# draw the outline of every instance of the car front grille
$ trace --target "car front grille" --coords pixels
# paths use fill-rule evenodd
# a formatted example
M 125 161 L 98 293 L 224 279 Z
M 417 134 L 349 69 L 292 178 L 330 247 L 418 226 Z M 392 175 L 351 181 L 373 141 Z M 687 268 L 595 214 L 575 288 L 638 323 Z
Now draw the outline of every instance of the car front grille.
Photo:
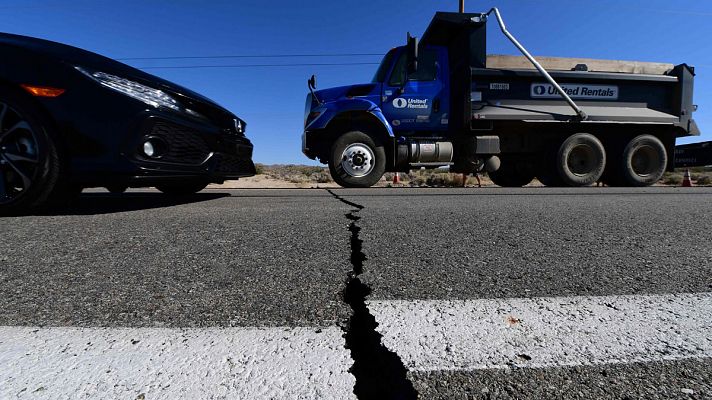
M 228 174 L 242 174 L 251 171 L 253 168 L 251 161 L 248 159 L 240 157 L 227 155 L 223 154 L 219 159 L 216 164 L 215 168 L 215 172 L 219 173 Z
M 206 160 L 210 153 L 210 149 L 207 144 L 203 139 L 199 132 L 183 126 L 163 121 L 157 121 L 153 126 L 148 136 L 159 138 L 165 142 L 168 146 L 166 154 L 162 156 L 161 161 L 165 162 L 185 164 L 200 164 Z

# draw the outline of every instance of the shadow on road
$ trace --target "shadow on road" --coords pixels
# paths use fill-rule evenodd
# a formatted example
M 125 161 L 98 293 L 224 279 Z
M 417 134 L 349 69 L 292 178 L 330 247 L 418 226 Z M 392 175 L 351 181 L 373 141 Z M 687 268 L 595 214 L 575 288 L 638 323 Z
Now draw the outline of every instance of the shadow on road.
M 656 196 L 665 195 L 676 196 L 680 195 L 689 196 L 693 195 L 700 196 L 711 196 L 712 192 L 709 187 L 702 187 L 685 190 L 679 190 L 679 188 L 638 188 L 630 189 L 585 187 L 581 188 L 555 188 L 539 187 L 509 188 L 490 187 L 486 188 L 388 188 L 348 189 L 340 188 L 333 191 L 347 197 L 352 196 L 361 198 L 366 197 L 429 197 L 452 196 L 462 197 L 469 196 L 477 197 L 494 196 L 541 196 L 564 197 L 597 196 Z
M 192 195 L 180 196 L 169 196 L 159 193 L 128 193 L 120 194 L 98 193 L 83 193 L 74 204 L 66 208 L 46 211 L 36 214 L 45 216 L 56 215 L 91 215 L 144 210 L 169 207 L 174 206 L 202 202 L 230 196 L 228 193 L 200 193 Z

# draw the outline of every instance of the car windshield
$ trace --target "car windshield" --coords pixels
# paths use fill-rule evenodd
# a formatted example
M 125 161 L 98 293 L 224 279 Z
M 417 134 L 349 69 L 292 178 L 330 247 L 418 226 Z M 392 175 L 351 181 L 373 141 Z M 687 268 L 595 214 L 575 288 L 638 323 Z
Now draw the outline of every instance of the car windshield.
M 389 51 L 384 57 L 372 81 L 374 83 L 380 83 L 384 81 L 389 71 L 394 56 L 398 48 L 394 48 Z

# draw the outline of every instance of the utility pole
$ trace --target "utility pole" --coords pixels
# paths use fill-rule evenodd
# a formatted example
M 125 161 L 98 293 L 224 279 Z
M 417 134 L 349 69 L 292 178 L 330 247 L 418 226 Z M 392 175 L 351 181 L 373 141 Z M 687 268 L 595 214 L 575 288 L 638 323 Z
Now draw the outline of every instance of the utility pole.
M 465 0 L 460 0 L 459 3 L 459 12 L 461 13 L 465 13 Z

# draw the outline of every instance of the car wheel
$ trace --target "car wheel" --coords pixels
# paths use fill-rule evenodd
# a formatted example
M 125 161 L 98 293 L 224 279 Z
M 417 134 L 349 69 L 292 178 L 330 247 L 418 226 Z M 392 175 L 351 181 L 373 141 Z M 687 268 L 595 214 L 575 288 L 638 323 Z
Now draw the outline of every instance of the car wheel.
M 622 177 L 625 183 L 631 186 L 641 187 L 653 185 L 661 179 L 666 169 L 668 160 L 666 149 L 662 142 L 657 138 L 651 135 L 640 135 L 631 140 L 627 145 L 623 151 L 622 158 Z
M 344 134 L 337 139 L 331 149 L 331 155 L 329 161 L 330 172 L 334 181 L 343 187 L 360 188 L 371 187 L 379 181 L 385 172 L 386 158 L 384 147 L 370 136 L 360 131 L 353 131 Z
M 197 193 L 201 191 L 207 187 L 208 183 L 200 181 L 194 182 L 189 182 L 177 184 L 167 184 L 155 186 L 158 190 L 167 195 L 176 196 L 180 196 L 189 195 Z
M 587 186 L 599 181 L 604 172 L 606 164 L 606 153 L 602 144 L 595 136 L 585 133 L 579 133 L 571 136 L 564 141 L 560 147 L 557 156 L 557 169 L 561 178 L 566 185 L 573 186 Z
M 0 214 L 8 214 L 23 213 L 59 203 L 68 187 L 61 182 L 61 162 L 58 150 L 49 133 L 49 128 L 30 103 L 21 96 L 0 88 Z

